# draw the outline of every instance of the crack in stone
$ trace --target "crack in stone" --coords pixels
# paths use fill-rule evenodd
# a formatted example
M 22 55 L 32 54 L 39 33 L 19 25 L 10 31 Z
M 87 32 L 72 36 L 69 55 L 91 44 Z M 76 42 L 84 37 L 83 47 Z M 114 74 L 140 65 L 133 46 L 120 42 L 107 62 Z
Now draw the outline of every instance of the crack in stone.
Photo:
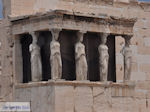
M 105 93 L 103 92 L 102 92 L 98 94 L 94 96 L 93 97 L 95 98 Z

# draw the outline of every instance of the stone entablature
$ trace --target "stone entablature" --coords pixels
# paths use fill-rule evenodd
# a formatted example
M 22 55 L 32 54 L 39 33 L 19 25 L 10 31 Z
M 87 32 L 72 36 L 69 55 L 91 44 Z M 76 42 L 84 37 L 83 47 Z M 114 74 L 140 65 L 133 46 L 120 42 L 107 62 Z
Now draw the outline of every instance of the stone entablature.
M 133 35 L 133 28 L 135 21 L 136 23 L 136 18 L 131 18 L 125 19 L 127 18 L 110 17 L 106 15 L 102 14 L 96 15 L 90 15 L 78 13 L 74 13 L 66 11 L 61 11 L 58 10 L 43 14 L 32 15 L 19 17 L 15 18 L 11 18 L 12 26 L 12 31 L 14 35 L 19 34 L 27 33 L 31 31 L 40 31 L 47 30 L 50 28 L 54 28 L 70 30 L 83 30 L 91 32 L 103 32 L 112 34 L 117 35 Z

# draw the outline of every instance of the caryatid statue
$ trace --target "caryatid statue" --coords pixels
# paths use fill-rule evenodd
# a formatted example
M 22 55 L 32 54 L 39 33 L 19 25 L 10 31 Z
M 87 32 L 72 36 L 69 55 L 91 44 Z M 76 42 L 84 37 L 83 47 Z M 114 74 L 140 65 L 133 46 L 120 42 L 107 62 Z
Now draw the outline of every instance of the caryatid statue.
M 84 33 L 79 31 L 78 33 L 77 31 L 78 40 L 76 44 L 75 45 L 75 53 L 76 67 L 76 80 L 87 80 L 87 63 L 85 53 L 85 47 L 83 43 L 82 45 Z
M 58 42 L 59 34 L 61 30 L 59 29 L 52 29 L 50 30 L 52 34 L 52 41 L 50 45 L 51 54 L 50 58 L 51 66 L 51 75 L 53 80 L 61 79 L 62 75 L 62 63 L 60 49 L 60 43 Z
M 108 63 L 109 59 L 108 48 L 106 44 L 108 35 L 107 33 L 103 33 L 102 35 L 101 33 L 101 43 L 98 48 L 99 54 L 99 62 L 100 70 L 99 68 L 100 72 L 100 80 L 106 82 L 107 81 L 108 73 Z
M 125 45 L 123 50 L 124 62 L 124 81 L 129 81 L 131 76 L 131 67 L 132 55 L 132 51 L 130 47 L 130 41 L 132 36 L 128 36 L 126 35 L 122 37 L 125 39 Z
M 35 81 L 36 82 L 37 81 L 41 81 L 42 79 L 42 70 L 41 61 L 40 48 L 37 44 L 38 37 L 38 33 L 36 32 L 32 32 L 30 33 L 32 37 L 32 43 L 29 47 L 29 48 L 31 55 L 31 67 L 32 79 L 33 83 Z

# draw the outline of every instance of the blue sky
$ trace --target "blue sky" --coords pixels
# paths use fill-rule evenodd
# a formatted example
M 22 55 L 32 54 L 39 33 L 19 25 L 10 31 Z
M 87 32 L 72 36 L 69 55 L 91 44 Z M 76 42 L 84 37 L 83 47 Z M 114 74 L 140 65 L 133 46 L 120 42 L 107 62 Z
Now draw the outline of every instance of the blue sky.
M 138 0 L 141 1 L 150 1 L 150 0 Z
M 2 15 L 2 0 L 0 0 L 0 18 L 4 17 Z M 140 0 L 138 1 L 143 1 L 150 2 L 150 0 Z
M 0 18 L 2 18 L 2 0 L 0 0 Z

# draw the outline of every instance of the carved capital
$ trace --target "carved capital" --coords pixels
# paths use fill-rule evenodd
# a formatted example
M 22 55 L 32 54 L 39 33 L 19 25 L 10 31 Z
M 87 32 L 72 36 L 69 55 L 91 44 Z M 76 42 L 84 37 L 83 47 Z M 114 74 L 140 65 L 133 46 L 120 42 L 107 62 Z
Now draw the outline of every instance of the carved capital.
M 101 40 L 101 44 L 106 44 L 107 40 L 107 38 L 109 35 L 109 33 L 102 33 L 100 34 Z
M 29 32 L 29 33 L 32 37 L 32 41 L 33 39 L 32 43 L 37 43 L 38 35 L 39 37 L 39 32 L 36 32 L 32 31 L 34 32 Z
M 50 30 L 52 34 L 52 39 L 56 41 L 58 40 L 59 36 L 59 34 L 62 29 L 58 29 L 52 28 L 54 29 L 50 29 Z
M 133 35 L 124 35 L 122 36 L 125 40 L 125 47 L 129 47 L 129 46 L 131 43 L 131 37 L 132 39 Z
M 39 36 L 39 32 L 35 32 L 33 31 L 28 33 L 33 37 L 38 37 Z
M 79 31 L 77 32 L 78 42 L 83 42 L 83 38 L 85 33 L 87 32 L 85 31 Z

